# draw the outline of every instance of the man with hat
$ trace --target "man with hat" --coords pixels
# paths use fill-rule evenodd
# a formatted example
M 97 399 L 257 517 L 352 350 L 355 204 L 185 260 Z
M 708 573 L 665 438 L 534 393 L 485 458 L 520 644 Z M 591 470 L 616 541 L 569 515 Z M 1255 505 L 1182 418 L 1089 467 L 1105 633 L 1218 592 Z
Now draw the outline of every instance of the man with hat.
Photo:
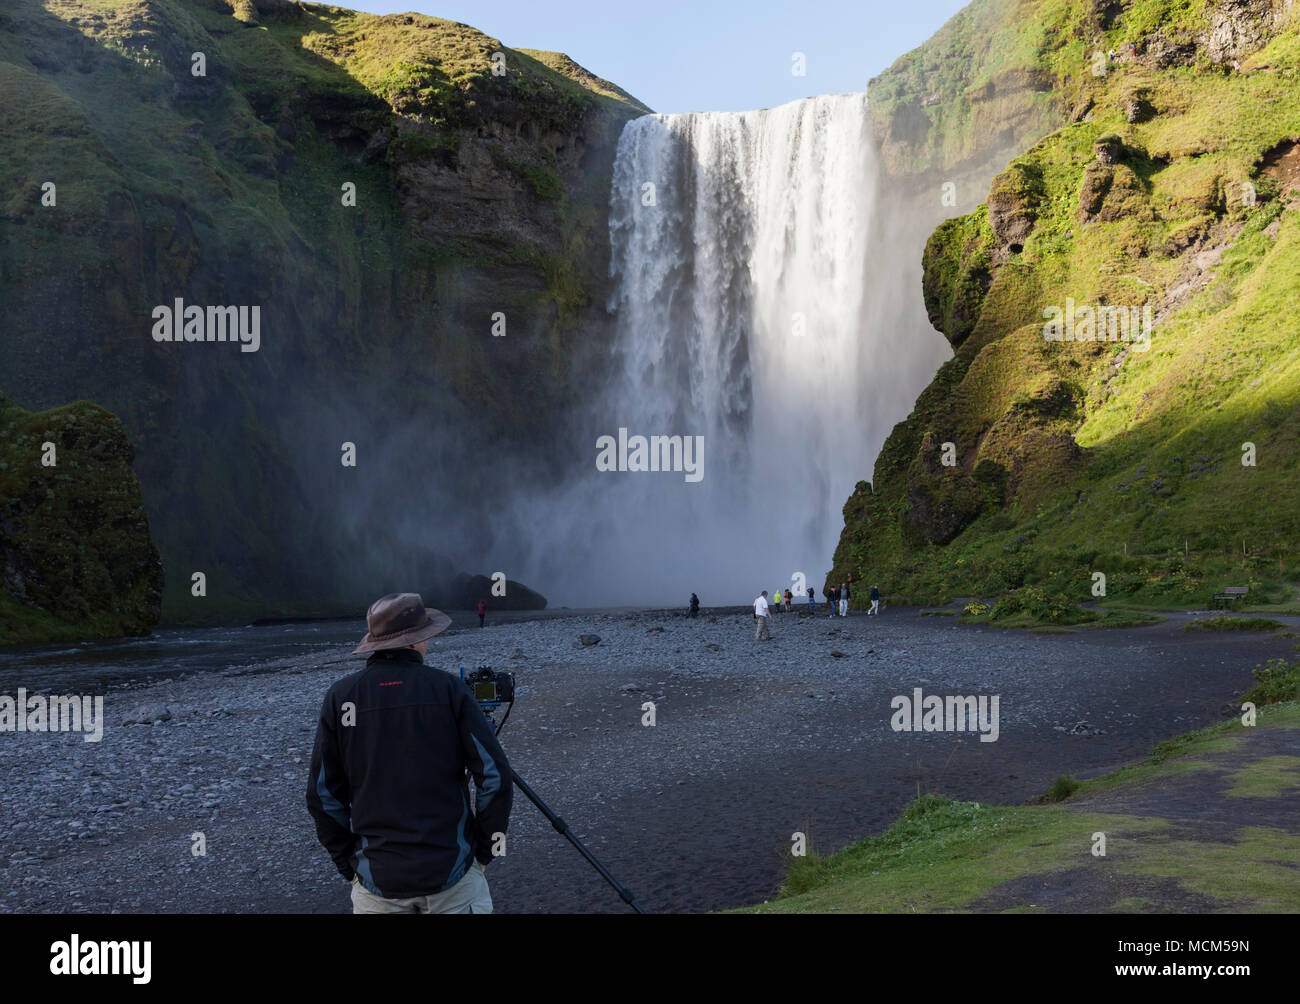
M 382 596 L 367 611 L 368 632 L 353 654 L 370 653 L 364 669 L 332 684 L 321 707 L 306 798 L 320 840 L 345 878 L 352 882 L 353 913 L 490 913 L 493 907 L 484 872 L 496 846 L 503 846 L 512 800 L 512 771 L 485 715 L 458 676 L 423 665 L 429 641 L 452 623 L 445 613 L 426 607 L 417 593 Z M 478 794 L 471 812 L 466 771 L 472 774 Z

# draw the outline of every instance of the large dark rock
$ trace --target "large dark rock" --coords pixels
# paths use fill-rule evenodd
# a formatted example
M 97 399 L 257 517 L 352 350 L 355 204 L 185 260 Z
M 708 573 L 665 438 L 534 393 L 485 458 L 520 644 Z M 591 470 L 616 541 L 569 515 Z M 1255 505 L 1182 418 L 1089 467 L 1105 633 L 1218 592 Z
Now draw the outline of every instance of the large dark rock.
M 546 608 L 547 600 L 541 594 L 514 580 L 505 580 L 505 596 L 493 595 L 494 580 L 488 576 L 459 573 L 449 585 L 425 594 L 426 601 L 445 609 L 474 610 L 480 600 L 485 602 L 489 610 L 541 610 Z M 497 592 L 501 591 L 500 585 L 497 585 Z
M 995 179 L 991 187 L 987 203 L 988 221 L 995 238 L 993 256 L 994 262 L 1005 262 L 1013 255 L 1019 253 L 1037 221 L 1037 209 L 1044 190 L 1041 175 L 1030 165 L 1018 162 L 1013 164 Z

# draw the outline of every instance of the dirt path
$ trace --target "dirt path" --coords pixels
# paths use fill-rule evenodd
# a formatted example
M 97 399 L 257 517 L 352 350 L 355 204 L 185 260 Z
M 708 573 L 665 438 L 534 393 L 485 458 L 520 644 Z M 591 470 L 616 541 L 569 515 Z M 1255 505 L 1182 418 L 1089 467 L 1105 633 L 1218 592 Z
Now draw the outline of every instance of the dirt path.
M 1139 909 L 1145 913 L 1196 913 L 1237 912 L 1270 907 L 1243 896 L 1212 896 L 1190 886 L 1187 864 L 1192 860 L 1203 866 L 1221 855 L 1225 860 L 1239 853 L 1238 868 L 1278 867 L 1295 871 L 1294 884 L 1300 885 L 1300 728 L 1273 728 L 1239 734 L 1231 751 L 1195 753 L 1178 771 L 1071 798 L 1065 805 L 1072 812 L 1120 817 L 1106 826 L 1113 836 L 1107 854 L 1119 867 L 1099 867 L 1096 863 L 1026 875 L 1001 884 L 969 905 L 974 911 L 993 912 L 1030 906 L 1047 912 L 1088 913 Z M 1264 837 L 1275 851 L 1249 849 Z

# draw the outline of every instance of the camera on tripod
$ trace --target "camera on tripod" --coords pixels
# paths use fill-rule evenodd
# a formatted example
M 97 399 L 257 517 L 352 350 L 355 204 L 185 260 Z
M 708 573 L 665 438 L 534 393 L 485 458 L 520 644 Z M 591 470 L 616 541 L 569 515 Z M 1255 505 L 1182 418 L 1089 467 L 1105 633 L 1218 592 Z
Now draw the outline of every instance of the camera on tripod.
M 513 674 L 481 666 L 469 673 L 462 665 L 459 677 L 468 688 L 485 716 L 494 735 L 499 735 L 513 709 L 515 697 L 515 679 Z M 638 914 L 645 913 L 630 892 L 617 881 L 572 832 L 566 822 L 552 812 L 512 768 L 511 777 L 513 782 L 546 817 L 556 831 L 565 837 L 618 893 L 623 900 Z M 508 705 L 500 724 L 495 721 L 493 715 L 502 705 Z
M 468 673 L 461 667 L 461 679 L 471 691 L 477 703 L 486 710 L 506 703 L 513 704 L 515 696 L 515 679 L 512 673 L 501 671 L 495 671 L 488 667 L 480 667 Z

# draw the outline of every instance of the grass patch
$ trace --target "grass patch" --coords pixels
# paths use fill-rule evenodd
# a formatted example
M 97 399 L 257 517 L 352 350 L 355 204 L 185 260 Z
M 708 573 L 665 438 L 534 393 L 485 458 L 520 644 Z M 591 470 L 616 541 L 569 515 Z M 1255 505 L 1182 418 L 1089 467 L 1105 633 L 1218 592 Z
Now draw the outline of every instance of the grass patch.
M 1081 786 L 1080 782 L 1067 774 L 1059 776 L 1053 784 L 1042 797 L 1045 802 L 1062 802 L 1078 791 Z
M 1252 618 L 1221 616 L 1192 621 L 1183 627 L 1184 631 L 1229 632 L 1254 631 L 1273 631 L 1285 626 L 1282 622 L 1269 618 Z
M 949 912 L 988 908 L 980 903 L 1003 883 L 1033 874 L 1048 884 L 1054 874 L 1095 865 L 1090 853 L 1090 834 L 1105 831 L 1110 850 L 1104 866 L 1119 873 L 1175 880 L 1184 892 L 1208 898 L 1240 911 L 1300 911 L 1300 889 L 1285 862 L 1294 859 L 1295 836 L 1285 830 L 1259 826 L 1239 827 L 1232 841 L 1183 839 L 1162 818 L 1090 811 L 1078 797 L 1202 771 L 1211 776 L 1220 768 L 1203 757 L 1241 749 L 1259 729 L 1300 730 L 1300 701 L 1262 710 L 1257 727 L 1248 730 L 1235 719 L 1160 743 L 1146 761 L 1086 782 L 1062 775 L 1033 805 L 997 806 L 954 801 L 932 793 L 910 804 L 901 817 L 883 833 L 800 864 L 796 883 L 788 881 L 771 901 L 739 911 L 759 913 L 898 912 Z M 1300 757 L 1270 755 L 1236 770 L 1228 797 L 1278 798 L 1294 790 Z M 1153 907 L 1148 898 L 1122 894 L 1105 907 L 1113 912 Z M 1041 911 L 1040 904 L 1007 902 L 1007 912 Z

